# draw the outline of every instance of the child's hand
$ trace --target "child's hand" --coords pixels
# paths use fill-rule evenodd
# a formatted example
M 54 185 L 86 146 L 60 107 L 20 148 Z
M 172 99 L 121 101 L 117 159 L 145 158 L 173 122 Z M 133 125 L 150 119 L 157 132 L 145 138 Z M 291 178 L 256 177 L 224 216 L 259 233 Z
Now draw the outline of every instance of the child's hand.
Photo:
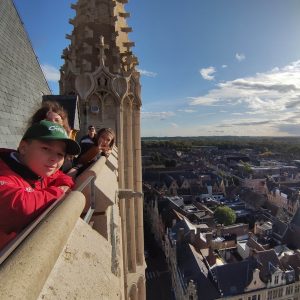
M 69 187 L 67 186 L 59 186 L 60 189 L 63 190 L 64 194 L 65 193 L 69 191 Z

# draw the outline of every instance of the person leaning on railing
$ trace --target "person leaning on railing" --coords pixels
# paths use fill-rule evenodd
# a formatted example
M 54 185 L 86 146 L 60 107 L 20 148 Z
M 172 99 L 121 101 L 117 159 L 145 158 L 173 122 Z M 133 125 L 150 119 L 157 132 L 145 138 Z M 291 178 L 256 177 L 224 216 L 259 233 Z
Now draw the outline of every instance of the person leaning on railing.
M 75 177 L 79 175 L 102 156 L 108 157 L 112 150 L 115 140 L 115 134 L 112 128 L 101 128 L 97 133 L 94 145 L 93 145 L 85 152 L 80 154 L 76 160 L 76 164 L 68 173 L 70 176 Z
M 59 170 L 63 163 L 66 155 L 78 155 L 80 152 L 80 147 L 77 142 L 69 138 L 65 130 L 61 125 L 45 120 L 35 124 L 28 128 L 19 144 L 18 150 L 0 149 L 0 249 L 12 239 L 50 205 L 50 204 L 63 195 L 74 185 L 73 179 Z

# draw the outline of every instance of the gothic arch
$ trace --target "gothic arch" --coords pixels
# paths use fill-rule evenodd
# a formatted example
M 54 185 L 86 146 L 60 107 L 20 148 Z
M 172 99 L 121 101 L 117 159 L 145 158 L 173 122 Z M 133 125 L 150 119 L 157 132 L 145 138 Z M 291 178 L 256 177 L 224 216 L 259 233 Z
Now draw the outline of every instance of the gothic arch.
M 133 76 L 131 76 L 129 81 L 128 94 L 138 102 L 139 106 L 141 106 L 140 91 L 141 88 L 138 80 Z
M 110 127 L 117 131 L 116 117 L 118 110 L 118 103 L 116 98 L 110 93 L 108 93 L 104 96 L 103 101 L 103 122 L 105 127 Z

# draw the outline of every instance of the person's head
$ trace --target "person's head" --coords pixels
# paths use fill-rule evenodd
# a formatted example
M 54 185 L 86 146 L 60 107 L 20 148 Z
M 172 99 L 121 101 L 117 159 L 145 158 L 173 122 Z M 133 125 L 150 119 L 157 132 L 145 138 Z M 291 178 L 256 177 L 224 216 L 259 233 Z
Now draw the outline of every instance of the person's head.
M 91 124 L 88 128 L 88 134 L 92 139 L 96 134 L 95 127 L 92 125 Z
M 47 177 L 52 175 L 61 167 L 67 154 L 72 155 L 76 155 L 80 153 L 80 147 L 75 141 L 68 138 L 66 131 L 61 125 L 45 120 L 36 123 L 27 129 L 18 147 L 19 157 L 20 161 L 40 177 Z
M 30 120 L 30 126 L 41 121 L 42 120 L 47 120 L 58 124 L 64 127 L 68 134 L 71 130 L 68 121 L 68 116 L 66 111 L 62 108 L 58 102 L 50 101 L 45 101 L 44 103 L 43 101 L 41 108 L 36 111 L 33 115 Z
M 101 146 L 105 148 L 110 148 L 111 150 L 114 144 L 115 137 L 115 133 L 114 133 L 113 129 L 109 128 L 101 128 L 97 133 L 97 142 L 98 146 Z

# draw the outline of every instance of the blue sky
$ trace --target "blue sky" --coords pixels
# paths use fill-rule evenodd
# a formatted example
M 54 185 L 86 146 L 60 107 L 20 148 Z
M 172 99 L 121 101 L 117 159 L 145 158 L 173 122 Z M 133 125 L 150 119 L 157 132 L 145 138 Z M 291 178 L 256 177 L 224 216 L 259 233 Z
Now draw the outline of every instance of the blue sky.
M 300 0 L 294 0 L 171 0 L 130 0 L 125 9 L 132 14 L 127 23 L 134 29 L 128 36 L 135 42 L 134 54 L 139 58 L 142 88 L 142 136 L 250 135 L 269 136 L 287 136 L 300 135 L 300 34 Z M 58 71 L 63 62 L 60 58 L 62 51 L 69 43 L 64 34 L 71 33 L 72 27 L 68 22 L 75 12 L 69 6 L 76 1 L 64 0 L 14 0 L 22 18 L 53 93 L 58 93 L 57 79 L 59 75 Z

